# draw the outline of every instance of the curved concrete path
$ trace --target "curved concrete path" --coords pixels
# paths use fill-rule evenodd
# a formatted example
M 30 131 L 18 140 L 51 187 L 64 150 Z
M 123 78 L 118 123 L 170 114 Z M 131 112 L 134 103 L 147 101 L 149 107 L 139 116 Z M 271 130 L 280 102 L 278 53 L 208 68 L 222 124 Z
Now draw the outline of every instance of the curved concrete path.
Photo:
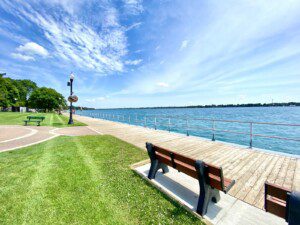
M 100 133 L 87 126 L 74 127 L 56 128 L 48 126 L 31 126 L 9 125 L 0 126 L 0 152 L 18 149 L 24 147 L 25 147 L 46 141 L 56 137 L 60 135 L 74 136 L 87 135 L 96 135 Z

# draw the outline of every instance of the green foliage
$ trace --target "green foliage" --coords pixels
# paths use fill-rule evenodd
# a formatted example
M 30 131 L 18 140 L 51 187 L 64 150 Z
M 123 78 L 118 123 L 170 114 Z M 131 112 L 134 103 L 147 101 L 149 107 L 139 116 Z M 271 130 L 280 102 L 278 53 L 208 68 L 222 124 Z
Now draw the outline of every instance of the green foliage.
M 0 94 L 0 107 L 17 106 L 18 106 L 18 101 L 20 97 L 18 88 L 15 85 L 13 80 L 9 78 L 3 78 L 1 75 L 0 80 Z
M 148 158 L 146 152 L 116 138 L 109 136 L 93 136 L 71 137 L 63 136 L 40 144 L 15 151 L 0 153 L 0 224 L 7 224 L 115 224 L 203 224 L 202 222 L 182 207 L 167 197 L 158 190 L 150 185 L 130 169 L 130 165 Z
M 17 88 L 19 92 L 19 102 L 23 103 L 22 104 L 22 106 L 28 106 L 28 100 L 32 92 L 37 89 L 37 87 L 36 83 L 30 80 L 26 80 L 26 79 L 24 80 L 13 80 L 13 83 Z
M 37 109 L 47 110 L 60 109 L 66 107 L 66 102 L 61 94 L 57 93 L 54 89 L 46 88 L 42 88 L 38 89 L 37 84 L 30 80 L 26 79 L 22 80 L 18 79 L 13 79 L 5 77 L 4 78 L 4 74 L 0 74 L 0 107 L 6 108 L 12 106 L 24 106 L 29 107 L 29 99 L 34 92 L 35 94 L 31 99 L 31 106 Z M 41 99 L 37 98 L 41 97 Z M 53 101 L 52 103 L 49 101 Z
M 38 88 L 33 91 L 30 96 L 29 101 L 29 105 L 30 107 L 40 109 L 44 111 L 51 111 L 55 109 L 59 109 L 67 107 L 66 106 L 66 101 L 62 95 L 55 90 L 51 88 L 41 87 L 43 88 Z

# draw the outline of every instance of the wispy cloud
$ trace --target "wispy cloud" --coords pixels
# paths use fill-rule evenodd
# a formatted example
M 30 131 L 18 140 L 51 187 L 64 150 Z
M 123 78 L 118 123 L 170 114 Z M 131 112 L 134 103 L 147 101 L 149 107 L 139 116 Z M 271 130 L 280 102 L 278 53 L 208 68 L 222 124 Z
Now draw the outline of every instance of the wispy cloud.
M 185 41 L 182 41 L 181 45 L 180 50 L 182 50 L 188 46 L 189 41 L 187 40 L 183 40 Z
M 20 2 L 17 4 L 4 0 L 0 5 L 10 12 L 18 15 L 21 19 L 34 24 L 40 28 L 49 42 L 51 43 L 55 51 L 54 56 L 76 64 L 76 66 L 86 69 L 94 70 L 99 72 L 106 73 L 114 71 L 123 71 L 123 66 L 122 57 L 126 55 L 127 51 L 127 42 L 125 34 L 125 28 L 119 24 L 117 10 L 110 6 L 106 6 L 102 20 L 102 29 L 95 30 L 95 27 L 91 27 L 81 21 L 77 18 L 63 11 L 57 11 L 54 13 L 50 13 L 41 7 L 35 7 L 25 2 Z
M 137 60 L 129 60 L 125 61 L 125 64 L 128 65 L 138 65 L 144 60 L 140 59 L 135 59 Z
M 34 61 L 36 59 L 32 56 L 31 56 L 19 53 L 12 53 L 11 55 L 13 58 L 25 61 L 30 61 L 30 60 Z
M 133 29 L 137 28 L 141 26 L 142 22 L 137 22 L 135 23 L 134 23 L 126 28 L 126 31 L 129 31 Z
M 159 82 L 155 84 L 157 85 L 157 86 L 166 88 L 169 87 L 169 84 L 165 82 Z
M 108 99 L 110 97 L 106 96 L 100 96 L 102 97 L 90 98 L 89 98 L 84 101 L 88 102 L 93 103 L 99 102 L 102 102 Z
M 142 13 L 144 9 L 142 3 L 144 1 L 140 0 L 123 0 L 124 4 L 124 7 L 126 11 L 126 13 L 130 14 L 134 14 L 134 15 Z
M 23 45 L 20 45 L 16 50 L 19 52 L 23 53 L 25 55 L 36 55 L 44 57 L 47 57 L 49 54 L 47 50 L 42 46 L 36 43 L 32 42 L 29 42 Z

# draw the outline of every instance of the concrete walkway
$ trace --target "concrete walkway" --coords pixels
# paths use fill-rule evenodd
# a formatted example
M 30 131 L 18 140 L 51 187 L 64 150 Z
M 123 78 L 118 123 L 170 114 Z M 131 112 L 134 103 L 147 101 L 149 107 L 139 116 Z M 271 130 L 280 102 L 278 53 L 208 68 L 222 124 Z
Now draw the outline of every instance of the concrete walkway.
M 56 137 L 60 135 L 74 136 L 87 135 L 96 135 L 100 132 L 95 131 L 91 128 L 87 126 L 74 127 L 56 128 L 48 126 L 31 126 L 9 125 L 0 126 L 0 152 L 18 149 L 24 147 L 40 143 L 51 139 Z

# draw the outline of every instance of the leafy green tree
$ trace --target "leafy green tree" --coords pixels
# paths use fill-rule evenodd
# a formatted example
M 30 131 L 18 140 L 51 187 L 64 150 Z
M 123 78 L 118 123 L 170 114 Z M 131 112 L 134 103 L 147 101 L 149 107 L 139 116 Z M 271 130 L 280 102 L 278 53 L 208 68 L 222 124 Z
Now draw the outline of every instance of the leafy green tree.
M 8 92 L 6 86 L 5 77 L 4 79 L 2 74 L 0 74 L 0 107 L 8 107 L 9 105 L 8 98 L 7 100 Z
M 13 80 L 10 78 L 5 78 L 1 77 L 0 86 L 0 90 L 3 91 L 0 98 L 2 99 L 3 97 L 3 101 L 1 101 L 1 103 L 3 107 L 12 106 L 18 106 L 18 102 L 20 99 L 19 92 L 18 88 L 14 85 Z
M 29 98 L 29 106 L 33 108 L 39 109 L 45 111 L 53 111 L 54 109 L 65 108 L 66 106 L 66 101 L 62 95 L 55 90 L 51 88 L 41 87 L 43 88 L 38 88 L 34 90 L 31 94 Z
M 14 84 L 17 88 L 19 92 L 19 97 L 20 97 L 19 101 L 21 106 L 28 106 L 28 100 L 31 94 L 37 87 L 36 83 L 30 80 L 24 79 L 26 80 L 14 80 Z

